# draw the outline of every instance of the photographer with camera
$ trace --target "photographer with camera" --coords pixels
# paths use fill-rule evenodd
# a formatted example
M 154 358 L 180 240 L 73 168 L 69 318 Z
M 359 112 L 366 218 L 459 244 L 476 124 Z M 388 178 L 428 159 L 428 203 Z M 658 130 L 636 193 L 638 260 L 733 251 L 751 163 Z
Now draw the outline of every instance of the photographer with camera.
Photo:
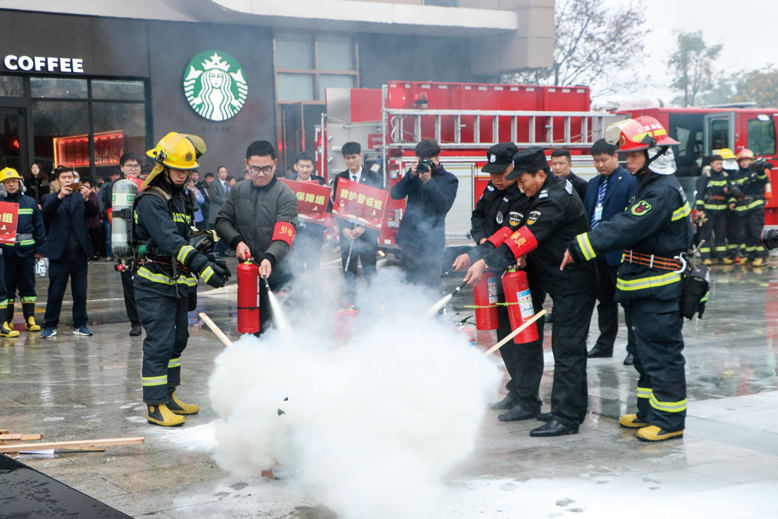
M 407 197 L 407 203 L 397 237 L 397 243 L 400 248 L 401 267 L 408 282 L 434 288 L 439 287 L 442 270 L 442 259 L 445 242 L 445 218 L 456 197 L 459 179 L 444 169 L 440 162 L 440 147 L 435 140 L 423 140 L 416 145 L 415 152 L 419 160 L 413 163 L 402 179 L 392 188 L 391 195 L 392 199 L 400 200 Z

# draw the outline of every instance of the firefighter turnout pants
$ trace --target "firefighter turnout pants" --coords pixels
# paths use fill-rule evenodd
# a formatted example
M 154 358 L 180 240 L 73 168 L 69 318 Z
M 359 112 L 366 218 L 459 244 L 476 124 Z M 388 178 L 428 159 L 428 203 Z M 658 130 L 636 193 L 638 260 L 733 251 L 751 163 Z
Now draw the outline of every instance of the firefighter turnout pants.
M 189 305 L 186 286 L 179 286 L 181 297 L 176 297 L 175 286 L 162 286 L 136 275 L 134 280 L 135 298 L 139 319 L 146 333 L 143 344 L 142 378 L 144 403 L 156 405 L 165 404 L 169 401 L 169 395 L 180 383 L 181 355 L 186 347 L 189 335 L 187 316 Z
M 764 224 L 764 206 L 759 206 L 741 216 L 743 235 L 743 254 L 750 260 L 758 258 L 765 258 L 769 255 L 762 245 L 760 237 Z
M 699 231 L 700 235 L 700 252 L 702 259 L 722 259 L 727 256 L 727 240 L 728 236 L 727 232 L 728 216 L 728 211 L 721 211 L 717 212 L 705 212 L 708 221 L 703 225 Z
M 685 374 L 684 370 L 685 362 L 682 352 L 684 345 L 682 334 L 683 319 L 680 313 L 678 300 L 664 301 L 648 298 L 625 300 L 631 314 L 631 324 L 635 332 L 634 365 L 639 374 L 637 393 L 638 420 L 661 428 L 667 431 L 676 431 L 684 429 L 687 404 Z
M 531 343 L 517 344 L 512 340 L 503 346 L 499 350 L 510 378 L 505 388 L 518 399 L 520 404 L 528 409 L 540 410 L 541 402 L 539 395 L 539 389 L 544 367 L 544 363 L 542 346 L 544 322 L 542 317 L 536 322 L 538 330 L 539 339 Z M 499 325 L 497 331 L 497 339 L 501 340 L 512 332 L 508 312 L 503 303 L 497 307 L 498 311 Z M 540 311 L 546 295 L 542 292 L 531 290 L 534 312 Z M 501 283 L 497 283 L 500 291 L 499 302 L 505 303 Z
M 5 264 L 5 286 L 6 294 L 5 298 L 9 309 L 8 321 L 13 320 L 13 310 L 16 294 L 18 293 L 22 306 L 23 314 L 26 321 L 29 316 L 34 316 L 34 312 L 36 299 L 35 282 L 35 259 L 33 255 L 22 257 L 14 252 L 4 254 Z
M 727 252 L 727 257 L 734 259 L 740 254 L 740 248 L 744 238 L 743 225 L 743 218 L 734 211 L 729 210 L 724 213 L 726 220 Z

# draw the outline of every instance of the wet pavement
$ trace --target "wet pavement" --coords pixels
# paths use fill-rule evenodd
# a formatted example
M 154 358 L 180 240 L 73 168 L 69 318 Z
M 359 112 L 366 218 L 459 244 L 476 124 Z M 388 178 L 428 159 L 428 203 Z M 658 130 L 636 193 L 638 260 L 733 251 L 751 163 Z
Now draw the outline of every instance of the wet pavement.
M 714 267 L 712 297 L 702 321 L 685 322 L 689 409 L 685 439 L 661 444 L 642 444 L 616 425 L 616 416 L 633 408 L 636 372 L 622 364 L 626 331 L 621 328 L 614 358 L 589 361 L 590 414 L 578 435 L 549 439 L 528 438 L 537 421 L 499 423 L 494 412 L 488 412 L 475 452 L 448 477 L 451 494 L 441 506 L 439 517 L 652 517 L 672 511 L 684 517 L 778 518 L 774 497 L 778 487 L 778 270 Z M 109 263 L 91 263 L 88 308 L 94 337 L 77 337 L 70 334 L 70 303 L 64 305 L 58 337 L 47 341 L 24 331 L 19 339 L 0 339 L 0 383 L 4 405 L 0 409 L 0 428 L 19 433 L 43 433 L 49 441 L 137 436 L 146 436 L 145 445 L 110 448 L 106 453 L 68 454 L 52 458 L 23 456 L 22 462 L 134 517 L 200 517 L 330 518 L 335 516 L 286 480 L 234 479 L 217 467 L 209 455 L 209 423 L 215 416 L 208 403 L 207 380 L 221 345 L 191 313 L 190 343 L 184 356 L 182 396 L 201 404 L 202 412 L 175 431 L 146 425 L 139 381 L 142 337 L 129 337 L 118 275 Z M 234 338 L 235 286 L 218 290 L 202 289 L 198 305 Z M 541 398 L 548 402 L 553 364 L 548 343 Z M 467 293 L 454 301 L 457 308 L 470 303 Z M 42 307 L 45 300 L 45 279 L 38 290 Z M 593 325 L 589 344 L 597 338 Z

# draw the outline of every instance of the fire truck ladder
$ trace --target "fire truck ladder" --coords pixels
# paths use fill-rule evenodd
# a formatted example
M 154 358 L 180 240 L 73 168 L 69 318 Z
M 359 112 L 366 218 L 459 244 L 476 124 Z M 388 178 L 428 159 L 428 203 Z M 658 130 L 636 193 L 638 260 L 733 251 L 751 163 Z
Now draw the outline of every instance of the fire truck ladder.
M 419 140 L 433 138 L 438 141 L 442 149 L 458 149 L 478 147 L 488 147 L 502 141 L 512 141 L 519 147 L 537 146 L 546 147 L 587 148 L 604 135 L 604 131 L 609 119 L 619 117 L 608 112 L 557 111 L 456 110 L 412 109 L 384 108 L 384 137 L 388 136 L 385 145 L 388 149 L 402 149 L 413 148 Z M 442 140 L 442 126 L 444 118 L 453 118 L 453 140 Z M 463 116 L 472 119 L 472 140 L 462 140 L 462 130 L 468 124 L 463 122 Z M 562 124 L 564 129 L 562 140 L 554 140 L 555 124 Z M 520 124 L 527 129 L 521 133 L 528 136 L 526 142 L 518 142 Z M 507 135 L 501 134 L 501 127 L 507 120 L 510 124 L 510 130 Z M 490 141 L 482 140 L 481 136 L 488 127 L 491 124 Z M 434 135 L 429 135 L 429 130 L 423 132 L 421 128 L 427 129 L 434 118 Z M 545 135 L 538 136 L 538 123 L 542 123 Z M 573 126 L 580 128 L 580 133 L 572 135 Z

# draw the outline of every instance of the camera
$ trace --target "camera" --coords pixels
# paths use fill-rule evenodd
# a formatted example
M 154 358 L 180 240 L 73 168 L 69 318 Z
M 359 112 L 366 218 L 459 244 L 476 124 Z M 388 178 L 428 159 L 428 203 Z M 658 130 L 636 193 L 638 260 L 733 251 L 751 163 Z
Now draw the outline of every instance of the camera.
M 419 160 L 417 165 L 416 172 L 419 173 L 425 173 L 434 171 L 436 165 L 431 159 L 425 158 Z
M 74 192 L 80 190 L 82 184 L 80 183 L 82 182 L 74 182 L 69 185 L 69 186 Z
M 765 249 L 770 250 L 774 249 L 778 247 L 778 229 L 772 228 L 766 228 L 762 230 L 760 238 L 761 242 Z

